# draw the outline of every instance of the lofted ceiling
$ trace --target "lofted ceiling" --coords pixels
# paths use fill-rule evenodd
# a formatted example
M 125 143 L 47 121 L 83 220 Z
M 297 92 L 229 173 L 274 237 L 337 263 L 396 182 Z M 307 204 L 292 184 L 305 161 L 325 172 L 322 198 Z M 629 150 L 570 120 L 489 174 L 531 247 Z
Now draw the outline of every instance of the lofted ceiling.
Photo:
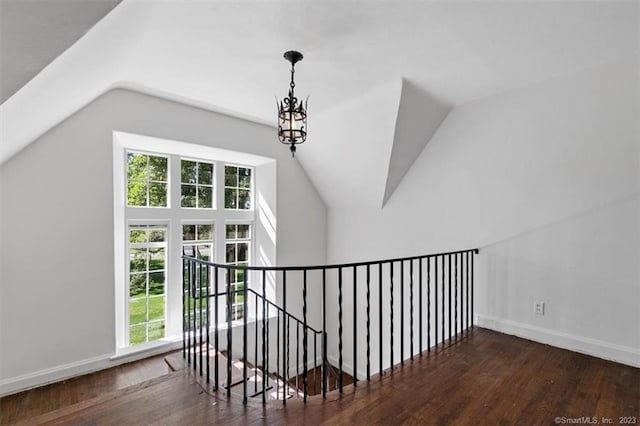
M 312 1 L 142 1 L 124 0 L 93 28 L 0 107 L 2 126 L 1 163 L 53 126 L 112 87 L 130 87 L 271 125 L 275 122 L 275 96 L 282 97 L 288 90 L 289 68 L 281 53 L 292 48 L 304 52 L 305 59 L 295 67 L 298 95 L 310 95 L 309 141 L 298 150 L 300 160 L 329 205 L 348 199 L 348 193 L 325 178 L 328 172 L 347 180 L 360 153 L 368 149 L 379 176 L 366 201 L 380 206 L 388 199 L 417 154 L 450 108 L 487 96 L 638 54 L 638 2 L 546 1 Z M 420 105 L 437 112 L 438 118 L 425 129 L 408 105 Z M 354 120 L 335 111 L 387 111 L 384 120 L 362 118 Z M 365 173 L 358 187 L 361 192 L 369 191 L 372 178 Z M 327 150 L 331 168 L 312 163 Z M 369 140 L 354 130 L 355 123 L 368 126 Z M 400 123 L 413 131 L 397 134 L 395 127 Z
M 0 5 L 0 105 L 8 99 L 52 61 L 79 39 L 97 22 L 122 0 L 51 0 L 45 1 L 1 0 Z

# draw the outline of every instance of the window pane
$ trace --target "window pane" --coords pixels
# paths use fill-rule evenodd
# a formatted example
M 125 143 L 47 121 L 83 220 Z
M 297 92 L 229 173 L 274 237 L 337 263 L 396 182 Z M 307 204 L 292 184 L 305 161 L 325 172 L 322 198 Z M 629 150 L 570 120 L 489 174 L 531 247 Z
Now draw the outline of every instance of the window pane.
M 213 163 L 198 163 L 198 183 L 205 185 L 213 185 Z
M 149 298 L 149 321 L 165 318 L 164 317 L 165 296 L 155 296 Z
M 158 207 L 167 207 L 167 183 L 153 183 L 153 182 L 149 184 L 149 206 Z
M 240 239 L 246 239 L 250 238 L 250 225 L 246 224 L 244 225 L 237 225 L 237 238 Z
M 141 230 L 131 229 L 130 232 L 130 243 L 141 243 L 146 242 L 147 235 L 146 230 Z
M 149 263 L 149 270 L 157 270 L 164 269 L 165 265 L 165 252 L 164 248 L 153 248 L 149 250 L 150 254 Z
M 167 169 L 168 159 L 165 157 L 149 156 L 149 176 L 150 180 L 160 181 L 167 182 Z
M 142 324 L 140 325 L 134 325 L 130 327 L 130 332 L 129 336 L 130 344 L 133 345 L 146 342 L 146 324 Z
M 236 187 L 238 182 L 237 169 L 237 167 L 231 166 L 225 166 L 225 186 L 229 186 Z
M 130 274 L 130 297 L 133 298 L 135 297 L 144 296 L 146 292 L 146 283 L 147 273 L 138 273 L 136 274 Z
M 151 272 L 149 275 L 149 293 L 152 295 L 157 295 L 164 294 L 165 275 L 164 271 L 158 271 L 156 272 Z
M 155 230 L 151 229 L 149 232 L 149 241 L 152 242 L 162 242 L 166 241 L 166 237 L 165 230 Z
M 140 324 L 146 322 L 146 311 L 147 307 L 145 298 L 138 298 L 136 299 L 132 299 L 129 304 L 129 323 L 132 325 L 136 324 Z
M 196 207 L 196 186 L 192 185 L 182 185 L 181 190 L 181 207 Z
M 197 225 L 197 239 L 200 240 L 211 240 L 212 238 L 212 225 Z
M 197 248 L 200 256 L 199 258 L 203 260 L 207 261 L 211 260 L 211 246 L 209 245 L 199 245 Z
M 152 341 L 160 339 L 164 337 L 164 321 L 155 321 L 157 322 L 149 323 L 149 336 L 148 341 Z
M 227 244 L 226 247 L 226 262 L 229 263 L 235 263 L 236 259 L 235 244 Z
M 236 239 L 237 231 L 237 226 L 239 225 L 226 225 L 226 238 L 229 239 Z
M 142 272 L 146 270 L 147 266 L 147 249 L 130 249 L 130 272 Z
M 237 207 L 237 190 L 235 189 L 225 189 L 225 208 L 232 209 L 236 209 Z
M 247 256 L 248 248 L 248 244 L 246 243 L 241 243 L 237 244 L 237 261 L 240 262 L 245 262 L 248 260 Z
M 213 188 L 210 186 L 198 186 L 198 208 L 212 208 L 212 197 L 213 199 L 212 190 Z
M 239 189 L 241 190 L 238 190 L 238 209 L 251 209 L 251 202 L 250 198 L 251 198 L 250 192 L 251 191 Z
M 183 248 L 183 255 L 190 257 L 197 257 L 197 254 L 195 250 L 196 250 L 194 245 L 184 245 Z
M 127 182 L 127 206 L 147 206 L 147 184 L 145 181 L 131 180 Z
M 183 160 L 181 162 L 181 183 L 190 183 L 195 184 L 196 182 L 197 171 L 196 164 L 197 163 L 193 161 Z
M 127 180 L 141 180 L 146 181 L 147 177 L 147 166 L 148 156 L 144 154 L 134 153 L 127 153 Z
M 250 188 L 251 186 L 251 169 L 245 168 L 239 168 L 238 175 L 239 173 L 239 182 L 238 186 L 242 188 Z
M 196 232 L 196 225 L 183 225 L 183 235 L 182 237 L 183 241 L 190 241 L 195 240 Z

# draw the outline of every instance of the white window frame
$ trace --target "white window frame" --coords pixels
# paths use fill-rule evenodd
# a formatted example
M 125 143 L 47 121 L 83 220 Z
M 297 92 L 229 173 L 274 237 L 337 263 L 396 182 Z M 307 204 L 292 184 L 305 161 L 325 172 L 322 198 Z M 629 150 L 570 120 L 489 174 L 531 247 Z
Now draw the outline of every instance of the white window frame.
M 113 157 L 114 177 L 114 243 L 116 356 L 141 351 L 182 340 L 182 224 L 214 224 L 213 261 L 224 264 L 226 237 L 226 224 L 252 224 L 252 238 L 250 259 L 255 259 L 252 265 L 275 266 L 275 206 L 275 159 L 205 146 L 114 131 Z M 129 245 L 128 224 L 161 224 L 167 226 L 167 241 L 165 335 L 163 339 L 133 346 L 128 345 L 128 280 L 129 270 L 128 253 Z M 126 205 L 127 151 L 168 157 L 168 207 L 130 207 Z M 181 159 L 214 162 L 214 193 L 213 208 L 181 208 Z M 224 165 L 252 168 L 251 210 L 224 209 Z M 262 192 L 256 178 L 260 167 L 263 171 L 264 183 Z M 268 295 L 275 296 L 275 282 L 270 282 Z

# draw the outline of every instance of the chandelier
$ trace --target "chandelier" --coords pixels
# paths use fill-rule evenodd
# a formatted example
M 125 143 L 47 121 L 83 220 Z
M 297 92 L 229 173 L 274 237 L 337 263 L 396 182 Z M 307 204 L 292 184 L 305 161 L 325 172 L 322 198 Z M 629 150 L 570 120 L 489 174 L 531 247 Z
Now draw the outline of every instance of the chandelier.
M 296 98 L 294 94 L 295 83 L 294 82 L 295 64 L 303 59 L 303 55 L 299 52 L 295 51 L 288 51 L 284 53 L 284 58 L 291 63 L 291 79 L 289 92 L 287 97 L 280 101 L 278 105 L 278 136 L 281 143 L 290 145 L 290 150 L 294 158 L 296 150 L 296 145 L 304 143 L 307 136 L 307 105 L 308 97 L 304 103 Z

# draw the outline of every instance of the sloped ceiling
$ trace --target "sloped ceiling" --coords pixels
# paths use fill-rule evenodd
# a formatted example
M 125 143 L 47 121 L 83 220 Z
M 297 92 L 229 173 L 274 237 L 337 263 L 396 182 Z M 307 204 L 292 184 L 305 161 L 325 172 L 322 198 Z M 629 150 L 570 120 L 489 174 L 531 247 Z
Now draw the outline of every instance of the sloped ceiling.
M 271 125 L 275 124 L 274 97 L 286 95 L 289 73 L 281 53 L 294 48 L 303 52 L 306 58 L 295 69 L 298 94 L 310 96 L 309 140 L 298 151 L 299 158 L 328 204 L 351 202 L 341 188 L 356 183 L 334 178 L 337 170 L 363 173 L 351 194 L 361 194 L 361 201 L 380 207 L 389 198 L 416 156 L 449 108 L 524 85 L 634 55 L 638 52 L 638 2 L 498 2 L 312 1 L 195 1 L 181 2 L 125 0 L 0 107 L 1 132 L 0 159 L 2 163 L 53 126 L 111 87 L 131 87 Z M 336 131 L 349 132 L 349 119 L 361 125 L 347 143 Z M 360 120 L 336 111 L 362 108 Z
M 1 0 L 0 5 L 0 52 L 1 56 L 0 89 L 0 104 L 4 102 L 37 74 L 46 66 L 79 39 L 96 23 L 118 4 L 122 0 L 94 0 L 88 1 L 66 0 L 33 1 L 15 0 Z

